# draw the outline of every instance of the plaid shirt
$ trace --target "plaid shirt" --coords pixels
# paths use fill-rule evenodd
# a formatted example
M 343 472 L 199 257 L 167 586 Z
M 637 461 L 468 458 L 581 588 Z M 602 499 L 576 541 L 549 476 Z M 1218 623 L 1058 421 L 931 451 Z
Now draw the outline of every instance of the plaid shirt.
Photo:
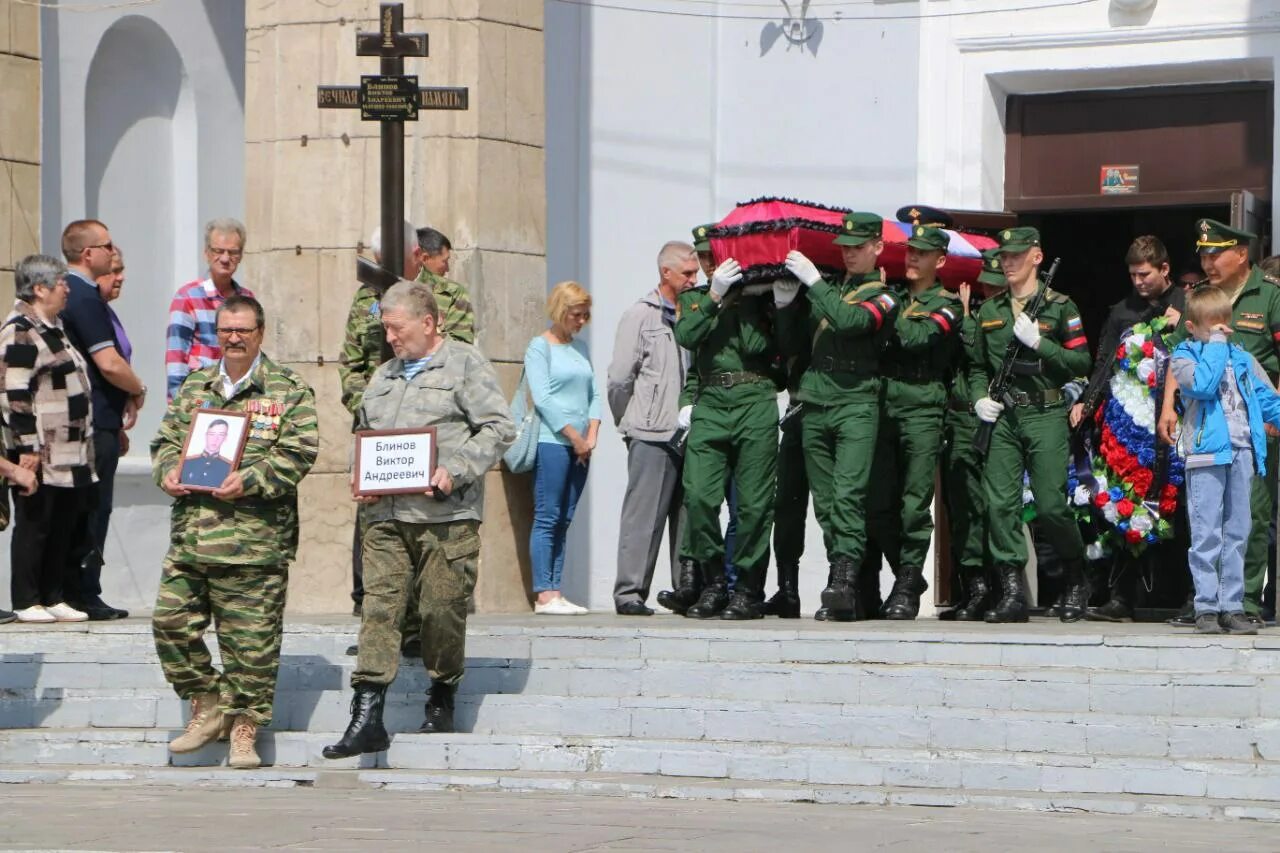
M 208 278 L 187 283 L 179 289 L 171 303 L 165 355 L 167 382 L 167 399 L 172 400 L 188 374 L 195 370 L 217 363 L 221 358 L 216 329 L 216 311 L 225 300 L 218 292 L 212 280 Z M 252 292 L 232 281 L 235 294 L 252 297 Z

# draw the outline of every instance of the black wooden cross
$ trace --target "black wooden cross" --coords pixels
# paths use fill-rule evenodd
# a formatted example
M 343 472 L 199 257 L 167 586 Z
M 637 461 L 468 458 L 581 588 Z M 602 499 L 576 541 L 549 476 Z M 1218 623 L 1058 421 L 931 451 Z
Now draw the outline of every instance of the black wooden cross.
M 381 3 L 379 9 L 379 30 L 375 32 L 357 32 L 356 37 L 357 55 L 381 57 L 380 75 L 363 75 L 359 86 L 319 86 L 317 106 L 321 108 L 360 109 L 362 120 L 381 122 L 381 266 L 395 277 L 403 276 L 404 166 L 404 121 L 417 121 L 419 110 L 467 110 L 469 105 L 469 90 L 464 87 L 418 87 L 416 76 L 404 74 L 404 57 L 428 57 L 428 37 L 426 33 L 407 33 L 403 31 L 403 3 Z M 368 276 L 367 267 L 357 266 L 358 276 L 363 280 Z

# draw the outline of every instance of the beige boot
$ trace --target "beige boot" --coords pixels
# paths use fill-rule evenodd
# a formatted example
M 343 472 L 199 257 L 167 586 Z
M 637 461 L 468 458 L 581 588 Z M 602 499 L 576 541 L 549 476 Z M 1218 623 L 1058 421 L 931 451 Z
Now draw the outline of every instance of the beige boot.
M 234 719 L 231 731 L 230 740 L 229 767 L 240 769 L 255 769 L 261 766 L 261 761 L 255 749 L 257 730 L 256 724 L 243 715 L 237 715 Z
M 197 696 L 192 699 L 191 718 L 183 734 L 168 744 L 170 752 L 179 754 L 195 751 L 217 739 L 223 724 L 223 715 L 218 707 L 219 697 L 217 691 Z

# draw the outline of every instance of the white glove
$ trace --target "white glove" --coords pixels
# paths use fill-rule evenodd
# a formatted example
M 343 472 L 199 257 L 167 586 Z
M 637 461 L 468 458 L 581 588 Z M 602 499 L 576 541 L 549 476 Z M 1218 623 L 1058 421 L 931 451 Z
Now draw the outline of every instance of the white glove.
M 1014 324 L 1014 335 L 1022 344 L 1033 350 L 1038 349 L 1041 337 L 1038 323 L 1024 313 L 1020 313 Z
M 974 410 L 979 419 L 987 423 L 994 423 L 1004 409 L 1004 405 L 988 397 L 984 397 L 974 404 Z
M 688 430 L 691 425 L 691 420 L 693 405 L 686 405 L 679 410 L 677 421 L 678 428 Z
M 779 308 L 784 308 L 791 304 L 797 295 L 801 286 L 799 282 L 784 280 L 775 280 L 772 285 L 772 288 L 775 304 Z
M 822 276 L 815 265 L 803 254 L 797 250 L 791 250 L 786 257 L 785 262 L 786 269 L 806 286 L 811 286 L 822 280 Z
M 735 259 L 729 258 L 719 265 L 713 273 L 710 288 L 711 292 L 717 300 L 723 297 L 732 286 L 741 280 L 742 274 L 740 266 Z

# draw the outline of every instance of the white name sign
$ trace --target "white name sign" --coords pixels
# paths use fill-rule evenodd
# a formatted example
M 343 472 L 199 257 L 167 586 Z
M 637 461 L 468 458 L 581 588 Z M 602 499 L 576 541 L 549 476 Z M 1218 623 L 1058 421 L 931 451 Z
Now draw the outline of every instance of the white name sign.
M 436 432 L 434 427 L 413 429 L 366 431 L 356 432 L 354 491 L 356 495 L 369 495 L 423 493 L 430 490 L 432 473 L 436 467 Z

